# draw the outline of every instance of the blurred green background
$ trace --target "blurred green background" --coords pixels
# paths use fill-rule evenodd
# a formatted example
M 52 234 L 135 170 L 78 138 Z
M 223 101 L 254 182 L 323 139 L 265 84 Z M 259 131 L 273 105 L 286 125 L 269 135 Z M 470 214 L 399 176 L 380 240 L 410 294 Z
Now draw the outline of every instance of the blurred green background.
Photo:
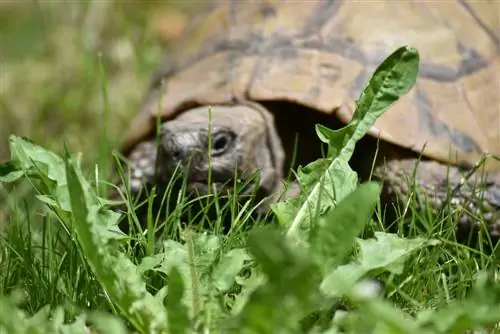
M 147 87 L 151 75 L 172 38 L 176 37 L 188 21 L 188 12 L 202 3 L 177 1 L 147 1 L 133 0 L 116 2 L 108 0 L 86 1 L 53 1 L 5 0 L 0 2 L 0 161 L 9 160 L 8 139 L 10 134 L 25 136 L 58 153 L 62 153 L 66 142 L 73 152 L 83 152 L 84 163 L 95 162 L 101 141 L 108 140 L 109 148 L 116 148 L 121 139 L 120 135 L 126 128 L 131 117 L 137 112 L 138 104 Z M 107 129 L 102 129 L 104 112 L 106 107 L 105 91 L 110 120 Z M 103 130 L 107 131 L 106 138 L 99 137 Z

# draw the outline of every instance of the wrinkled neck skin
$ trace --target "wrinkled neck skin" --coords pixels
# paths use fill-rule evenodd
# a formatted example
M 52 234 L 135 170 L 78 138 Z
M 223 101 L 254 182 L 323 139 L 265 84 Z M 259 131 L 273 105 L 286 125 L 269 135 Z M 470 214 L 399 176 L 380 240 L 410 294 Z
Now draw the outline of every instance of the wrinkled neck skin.
M 233 191 L 236 180 L 238 186 L 242 184 L 247 185 L 242 192 L 238 191 L 238 196 L 253 195 L 259 201 L 264 200 L 256 211 L 263 212 L 268 211 L 268 205 L 280 190 L 283 176 L 284 153 L 282 144 L 278 135 L 272 114 L 261 106 L 252 102 L 245 102 L 230 106 L 225 105 L 208 107 L 204 106 L 187 110 L 175 119 L 162 124 L 157 159 L 157 177 L 159 182 L 165 184 L 174 177 L 185 178 L 187 190 L 202 195 L 215 192 L 217 196 L 223 196 Z

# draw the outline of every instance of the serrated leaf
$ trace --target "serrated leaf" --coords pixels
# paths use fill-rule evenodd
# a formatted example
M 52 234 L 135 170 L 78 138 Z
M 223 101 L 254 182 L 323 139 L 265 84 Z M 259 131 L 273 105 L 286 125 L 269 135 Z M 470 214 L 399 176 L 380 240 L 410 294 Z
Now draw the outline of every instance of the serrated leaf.
M 59 307 L 54 310 L 54 316 L 53 321 L 49 321 L 52 311 L 50 305 L 45 305 L 36 312 L 31 318 L 27 319 L 27 323 L 28 323 L 30 327 L 38 328 L 49 327 L 53 329 L 58 330 L 63 324 L 64 318 L 61 319 L 61 314 L 64 316 L 63 310 Z
M 0 297 L 0 332 L 13 333 L 28 333 L 32 334 L 55 333 L 64 333 L 87 334 L 88 330 L 85 323 L 85 315 L 78 316 L 72 323 L 64 323 L 64 310 L 60 307 L 56 307 L 53 311 L 51 306 L 47 305 L 40 308 L 32 317 L 28 317 L 25 312 L 12 303 L 12 301 L 4 297 Z
M 381 186 L 374 182 L 369 182 L 361 185 L 344 199 L 330 212 L 320 217 L 316 226 L 312 231 L 312 235 L 310 241 L 311 247 L 311 256 L 313 256 L 324 272 L 328 272 L 343 261 L 351 251 L 356 237 L 358 237 L 373 214 L 374 208 L 378 200 L 381 190 Z
M 374 326 L 374 333 L 381 334 L 420 334 L 422 332 L 415 320 L 409 315 L 385 301 L 375 298 L 370 300 L 366 300 L 363 302 L 359 302 L 360 314 L 365 319 L 376 319 Z
M 262 269 L 267 278 L 264 284 L 260 285 L 251 293 L 246 304 L 241 310 L 229 323 L 229 327 L 233 330 L 244 333 L 257 333 L 296 332 L 300 327 L 300 320 L 314 309 L 318 298 L 317 287 L 320 278 L 318 268 L 306 257 L 301 255 L 289 248 L 284 237 L 277 231 L 273 229 L 264 229 L 251 231 L 248 241 L 249 250 Z
M 26 173 L 32 172 L 38 168 L 51 180 L 62 186 L 66 184 L 65 171 L 65 166 L 62 158 L 27 139 L 12 135 L 10 137 L 10 142 L 11 162 L 15 164 L 19 169 Z
M 331 158 L 321 158 L 312 162 L 305 166 L 298 168 L 298 172 L 300 176 L 299 180 L 303 188 L 308 189 L 314 185 L 320 178 L 322 174 L 326 171 L 328 167 L 331 163 Z
M 219 292 L 226 292 L 234 284 L 236 277 L 243 267 L 246 260 L 249 260 L 249 256 L 244 249 L 233 249 L 227 253 L 223 254 L 220 261 L 215 268 L 212 276 L 213 284 Z
M 10 171 L 4 178 L 0 178 L 0 182 L 6 182 L 15 181 L 20 174 L 30 178 L 38 180 L 41 186 L 38 190 L 37 198 L 48 206 L 57 213 L 61 213 L 61 210 L 68 213 L 72 211 L 71 207 L 64 159 L 29 140 L 11 134 L 10 139 L 11 160 L 8 167 L 4 167 Z M 110 237 L 118 239 L 125 237 L 124 233 L 118 228 L 117 224 L 120 214 L 109 210 L 101 210 L 108 202 L 94 194 L 94 189 L 89 182 L 85 179 L 81 170 L 81 163 L 80 159 L 74 156 L 72 158 L 80 177 L 82 190 L 96 214 L 106 216 L 99 219 L 102 234 L 107 234 L 106 237 Z
M 320 140 L 328 144 L 328 152 L 327 156 L 330 158 L 334 158 L 338 156 L 340 149 L 345 146 L 355 130 L 355 124 L 356 123 L 352 122 L 341 128 L 336 130 L 327 128 L 327 127 L 320 124 L 317 124 L 315 128 L 317 136 L 321 139 Z
M 184 296 L 181 302 L 188 306 L 191 317 L 195 315 L 195 304 L 199 303 L 198 298 L 210 295 L 209 287 L 211 278 L 210 274 L 220 250 L 220 242 L 217 236 L 201 234 L 190 232 L 191 236 L 189 237 L 194 249 L 194 253 L 192 258 L 190 258 L 187 244 L 182 244 L 172 240 L 165 240 L 163 247 L 163 251 L 150 257 L 145 257 L 138 266 L 138 270 L 141 274 L 148 270 L 154 270 L 162 272 L 168 275 L 175 266 L 176 269 L 183 278 L 184 286 Z
M 81 183 L 83 177 L 77 167 L 78 163 L 72 159 L 67 159 L 65 163 L 67 180 L 72 212 L 73 227 L 76 233 L 79 243 L 94 274 L 107 293 L 110 299 L 135 327 L 140 332 L 146 332 L 166 330 L 167 315 L 163 306 L 147 291 L 145 283 L 137 272 L 136 268 L 126 256 L 108 243 L 107 235 L 102 233 L 101 227 L 107 225 L 102 219 L 107 216 L 100 214 L 101 209 L 94 205 L 95 199 L 89 197 L 92 193 L 85 193 Z
M 385 271 L 397 274 L 401 273 L 405 262 L 412 253 L 421 248 L 439 244 L 437 240 L 418 238 L 411 239 L 401 238 L 394 234 L 379 232 L 375 232 L 375 239 L 357 239 L 359 250 L 356 258 L 348 264 L 340 266 L 335 269 L 325 277 L 321 285 L 321 289 L 325 295 L 333 297 L 341 295 L 345 290 L 355 284 L 360 278 L 369 273 L 377 274 Z
M 182 244 L 172 240 L 165 240 L 163 247 L 163 251 L 151 257 L 144 258 L 138 268 L 142 273 L 146 270 L 153 269 L 161 271 L 168 275 L 175 265 L 179 271 L 186 279 L 190 280 L 190 267 L 195 266 L 198 273 L 202 276 L 209 274 L 209 267 L 213 265 L 216 259 L 220 246 L 218 237 L 192 233 L 191 241 L 193 242 L 195 254 L 194 263 L 190 263 L 188 256 L 188 252 L 186 244 Z M 187 286 L 191 285 L 188 281 Z
M 257 268 L 254 267 L 250 269 L 250 277 L 243 277 L 239 276 L 235 279 L 237 283 L 241 286 L 241 293 L 236 296 L 231 312 L 234 315 L 239 314 L 248 301 L 250 297 L 255 290 L 266 282 L 266 277 L 260 273 Z
M 24 174 L 25 173 L 16 166 L 13 162 L 9 161 L 11 162 L 1 163 L 0 166 L 0 182 L 10 183 L 19 180 Z
M 62 325 L 57 328 L 57 326 L 55 332 L 57 332 L 63 334 L 87 334 L 89 333 L 89 329 L 86 325 L 86 315 L 82 315 L 78 316 L 72 323 Z M 47 331 L 45 332 L 49 332 L 51 331 Z
M 362 294 L 357 293 L 355 288 L 349 290 L 348 295 L 350 300 L 357 305 L 356 309 L 345 313 L 341 316 L 337 316 L 334 322 L 342 327 L 346 333 L 363 333 L 386 334 L 418 334 L 423 333 L 414 319 L 406 313 L 396 308 L 389 303 L 376 296 L 367 297 Z
M 334 200 L 338 202 L 356 187 L 354 173 L 349 167 L 348 163 L 353 153 L 356 144 L 369 130 L 374 124 L 377 118 L 381 116 L 390 106 L 413 87 L 418 74 L 419 56 L 417 50 L 405 46 L 398 49 L 380 64 L 357 102 L 357 106 L 351 121 L 345 128 L 330 131 L 333 140 L 342 143 L 342 147 L 334 150 L 338 152 L 325 172 L 305 198 L 304 202 L 297 212 L 294 219 L 289 226 L 287 236 L 293 238 L 300 243 L 299 227 L 310 228 L 312 219 L 317 218 L 317 213 L 325 210 L 333 204 L 319 195 L 325 191 L 322 187 L 334 187 Z M 345 181 L 338 173 L 342 173 L 349 178 Z M 326 137 L 327 133 L 323 131 L 322 135 Z
M 371 270 L 381 268 L 395 274 L 403 273 L 404 263 L 413 252 L 424 247 L 433 246 L 440 244 L 439 240 L 422 238 L 402 238 L 395 234 L 380 232 L 375 232 L 375 239 L 358 239 L 359 251 L 359 260 L 363 268 Z
M 367 285 L 371 286 L 368 281 L 352 284 L 349 277 L 338 277 L 339 290 L 343 291 L 343 296 L 352 303 L 356 305 L 356 308 L 348 313 L 342 320 L 336 318 L 335 323 L 342 323 L 347 333 L 361 333 L 365 332 L 385 334 L 412 334 L 423 333 L 412 316 L 397 308 L 381 298 L 379 293 L 367 292 Z M 368 289 L 373 291 L 373 288 Z
M 184 280 L 176 266 L 174 266 L 168 276 L 168 293 L 165 300 L 165 304 L 169 317 L 169 327 L 172 333 L 186 333 L 189 328 L 190 322 L 187 308 L 183 305 L 182 300 L 184 293 Z
M 125 334 L 129 333 L 122 319 L 114 315 L 109 314 L 100 312 L 94 312 L 88 315 L 88 320 L 90 324 L 91 324 L 93 328 L 97 329 L 97 332 L 101 334 Z
M 26 317 L 25 313 L 16 306 L 6 297 L 0 296 L 0 328 L 4 329 L 9 333 L 24 333 L 26 330 L 28 325 L 26 321 Z

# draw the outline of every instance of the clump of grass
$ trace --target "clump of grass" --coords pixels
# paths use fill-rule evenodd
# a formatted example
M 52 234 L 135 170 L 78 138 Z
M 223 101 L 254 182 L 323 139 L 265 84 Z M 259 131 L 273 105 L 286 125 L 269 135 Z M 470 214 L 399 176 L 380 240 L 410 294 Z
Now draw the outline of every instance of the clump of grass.
M 303 191 L 301 197 L 277 203 L 272 208 L 277 224 L 252 226 L 249 232 L 235 228 L 226 233 L 216 231 L 198 231 L 191 226 L 185 227 L 174 213 L 164 223 L 175 228 L 165 229 L 157 250 L 153 222 L 146 224 L 149 228 L 138 233 L 148 252 L 137 259 L 131 249 L 129 237 L 117 229 L 121 214 L 108 209 L 109 201 L 99 196 L 100 179 L 85 174 L 80 157 L 66 152 L 62 157 L 34 143 L 16 136 L 10 138 L 11 161 L 0 166 L 0 182 L 17 184 L 20 179 L 27 180 L 36 190 L 36 199 L 45 205 L 40 235 L 26 229 L 30 221 L 24 220 L 23 207 L 14 210 L 5 236 L 0 242 L 0 278 L 2 285 L 0 329 L 9 333 L 75 332 L 124 333 L 132 332 L 149 333 L 225 332 L 260 333 L 362 333 L 459 333 L 493 326 L 500 321 L 500 290 L 491 261 L 474 262 L 470 253 L 451 250 L 437 238 L 416 236 L 410 238 L 371 229 L 371 238 L 358 238 L 368 228 L 382 187 L 376 182 L 360 183 L 348 164 L 355 144 L 389 106 L 413 86 L 418 72 L 419 57 L 415 49 L 401 47 L 389 56 L 377 69 L 357 103 L 356 112 L 351 123 L 336 132 L 318 125 L 317 132 L 321 140 L 329 145 L 328 156 L 297 171 Z M 138 220 L 130 202 L 125 216 L 133 222 Z M 250 215 L 241 214 L 241 225 L 250 224 Z M 173 211 L 188 205 L 180 199 Z M 194 226 L 205 218 L 193 218 Z

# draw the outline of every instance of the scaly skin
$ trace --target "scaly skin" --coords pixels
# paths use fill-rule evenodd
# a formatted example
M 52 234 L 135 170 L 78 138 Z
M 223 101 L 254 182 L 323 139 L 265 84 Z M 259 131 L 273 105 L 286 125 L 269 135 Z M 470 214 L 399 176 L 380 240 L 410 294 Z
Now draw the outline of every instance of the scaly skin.
M 437 210 L 449 205 L 454 213 L 459 214 L 458 233 L 458 238 L 469 238 L 469 232 L 478 230 L 481 221 L 485 222 L 490 236 L 495 243 L 500 237 L 500 173 L 484 174 L 479 167 L 477 171 L 467 170 L 461 170 L 455 166 L 451 166 L 432 160 L 424 160 L 420 161 L 416 158 L 407 158 L 403 159 L 394 159 L 377 166 L 374 171 L 374 177 L 384 181 L 384 195 L 385 201 L 396 201 L 403 206 L 409 201 L 414 189 L 426 200 L 426 204 Z

